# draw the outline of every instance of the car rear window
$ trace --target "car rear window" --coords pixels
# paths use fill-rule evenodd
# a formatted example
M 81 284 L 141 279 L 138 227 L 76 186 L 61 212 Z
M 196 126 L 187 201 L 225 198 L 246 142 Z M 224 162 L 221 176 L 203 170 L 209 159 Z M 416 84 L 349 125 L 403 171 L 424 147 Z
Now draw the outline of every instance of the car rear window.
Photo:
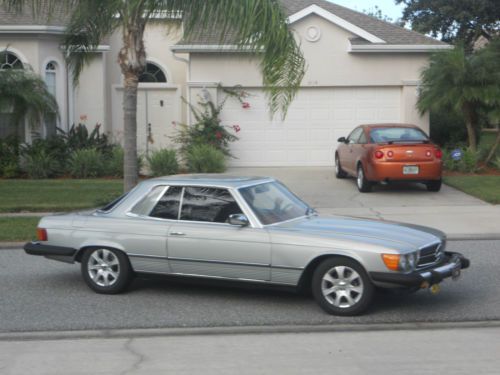
M 372 128 L 370 132 L 370 137 L 371 143 L 384 143 L 407 142 L 428 142 L 429 139 L 425 133 L 419 129 L 415 128 L 399 127 L 389 127 L 387 128 Z

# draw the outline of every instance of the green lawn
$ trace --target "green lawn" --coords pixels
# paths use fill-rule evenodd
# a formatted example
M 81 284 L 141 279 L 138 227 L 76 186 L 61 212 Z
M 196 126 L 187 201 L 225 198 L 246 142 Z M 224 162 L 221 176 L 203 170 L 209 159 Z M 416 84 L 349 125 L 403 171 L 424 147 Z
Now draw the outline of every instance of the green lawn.
M 493 204 L 500 204 L 500 176 L 496 175 L 465 175 L 463 176 L 448 176 L 443 179 L 445 183 L 466 193 Z
M 28 241 L 32 240 L 36 238 L 36 227 L 40 218 L 38 217 L 5 217 L 0 219 L 0 242 L 5 241 Z
M 81 180 L 65 179 L 39 180 L 10 180 L 4 179 L 0 181 L 0 212 L 11 212 L 30 211 L 34 212 L 53 211 L 64 211 L 75 210 L 99 206 L 121 194 L 123 188 L 122 180 L 96 179 Z

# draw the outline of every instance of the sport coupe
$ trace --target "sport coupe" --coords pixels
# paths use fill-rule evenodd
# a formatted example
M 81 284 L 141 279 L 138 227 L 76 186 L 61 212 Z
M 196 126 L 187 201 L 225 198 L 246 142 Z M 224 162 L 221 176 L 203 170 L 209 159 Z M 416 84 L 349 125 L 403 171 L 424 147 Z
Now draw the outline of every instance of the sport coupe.
M 27 253 L 70 263 L 79 262 L 84 281 L 96 292 L 109 294 L 123 292 L 136 274 L 158 274 L 282 285 L 311 290 L 318 304 L 328 313 L 340 315 L 360 314 L 370 305 L 376 287 L 414 290 L 433 287 L 448 277 L 457 278 L 462 270 L 469 266 L 469 260 L 459 254 L 445 251 L 446 242 L 445 235 L 437 230 L 412 225 L 363 220 L 345 217 L 322 217 L 279 182 L 267 177 L 235 177 L 224 175 L 181 175 L 147 180 L 128 193 L 101 209 L 85 212 L 48 216 L 41 219 L 37 229 L 38 241 L 27 243 L 24 248 Z

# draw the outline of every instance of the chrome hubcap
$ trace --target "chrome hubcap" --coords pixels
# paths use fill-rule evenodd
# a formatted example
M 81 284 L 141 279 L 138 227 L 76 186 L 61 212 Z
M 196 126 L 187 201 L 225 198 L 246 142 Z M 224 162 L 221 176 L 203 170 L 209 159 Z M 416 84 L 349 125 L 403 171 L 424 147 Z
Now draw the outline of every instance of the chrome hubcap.
M 359 274 L 352 268 L 345 266 L 337 266 L 332 268 L 323 275 L 321 286 L 322 294 L 329 303 L 340 308 L 348 308 L 354 306 L 362 297 L 364 289 L 362 280 Z
M 358 169 L 357 179 L 357 183 L 359 188 L 361 188 L 363 185 L 363 179 L 364 179 L 362 167 Z
M 91 254 L 87 263 L 88 273 L 94 283 L 100 286 L 112 286 L 118 279 L 120 271 L 119 261 L 115 254 L 109 250 L 105 249 L 98 249 Z

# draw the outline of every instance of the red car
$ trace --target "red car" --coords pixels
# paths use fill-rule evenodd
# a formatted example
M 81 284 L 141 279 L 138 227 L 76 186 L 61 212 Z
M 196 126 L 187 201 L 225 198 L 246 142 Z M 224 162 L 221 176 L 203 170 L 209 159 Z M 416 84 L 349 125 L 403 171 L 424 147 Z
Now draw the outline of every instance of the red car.
M 347 138 L 343 137 L 338 139 L 339 145 L 335 153 L 335 170 L 337 178 L 343 178 L 349 175 L 356 177 L 357 181 L 357 186 L 360 192 L 369 192 L 374 184 L 379 182 L 386 183 L 397 181 L 415 182 L 424 183 L 429 191 L 439 192 L 442 182 L 442 152 L 418 126 L 403 124 L 373 124 L 371 125 L 362 125 L 354 129 Z

